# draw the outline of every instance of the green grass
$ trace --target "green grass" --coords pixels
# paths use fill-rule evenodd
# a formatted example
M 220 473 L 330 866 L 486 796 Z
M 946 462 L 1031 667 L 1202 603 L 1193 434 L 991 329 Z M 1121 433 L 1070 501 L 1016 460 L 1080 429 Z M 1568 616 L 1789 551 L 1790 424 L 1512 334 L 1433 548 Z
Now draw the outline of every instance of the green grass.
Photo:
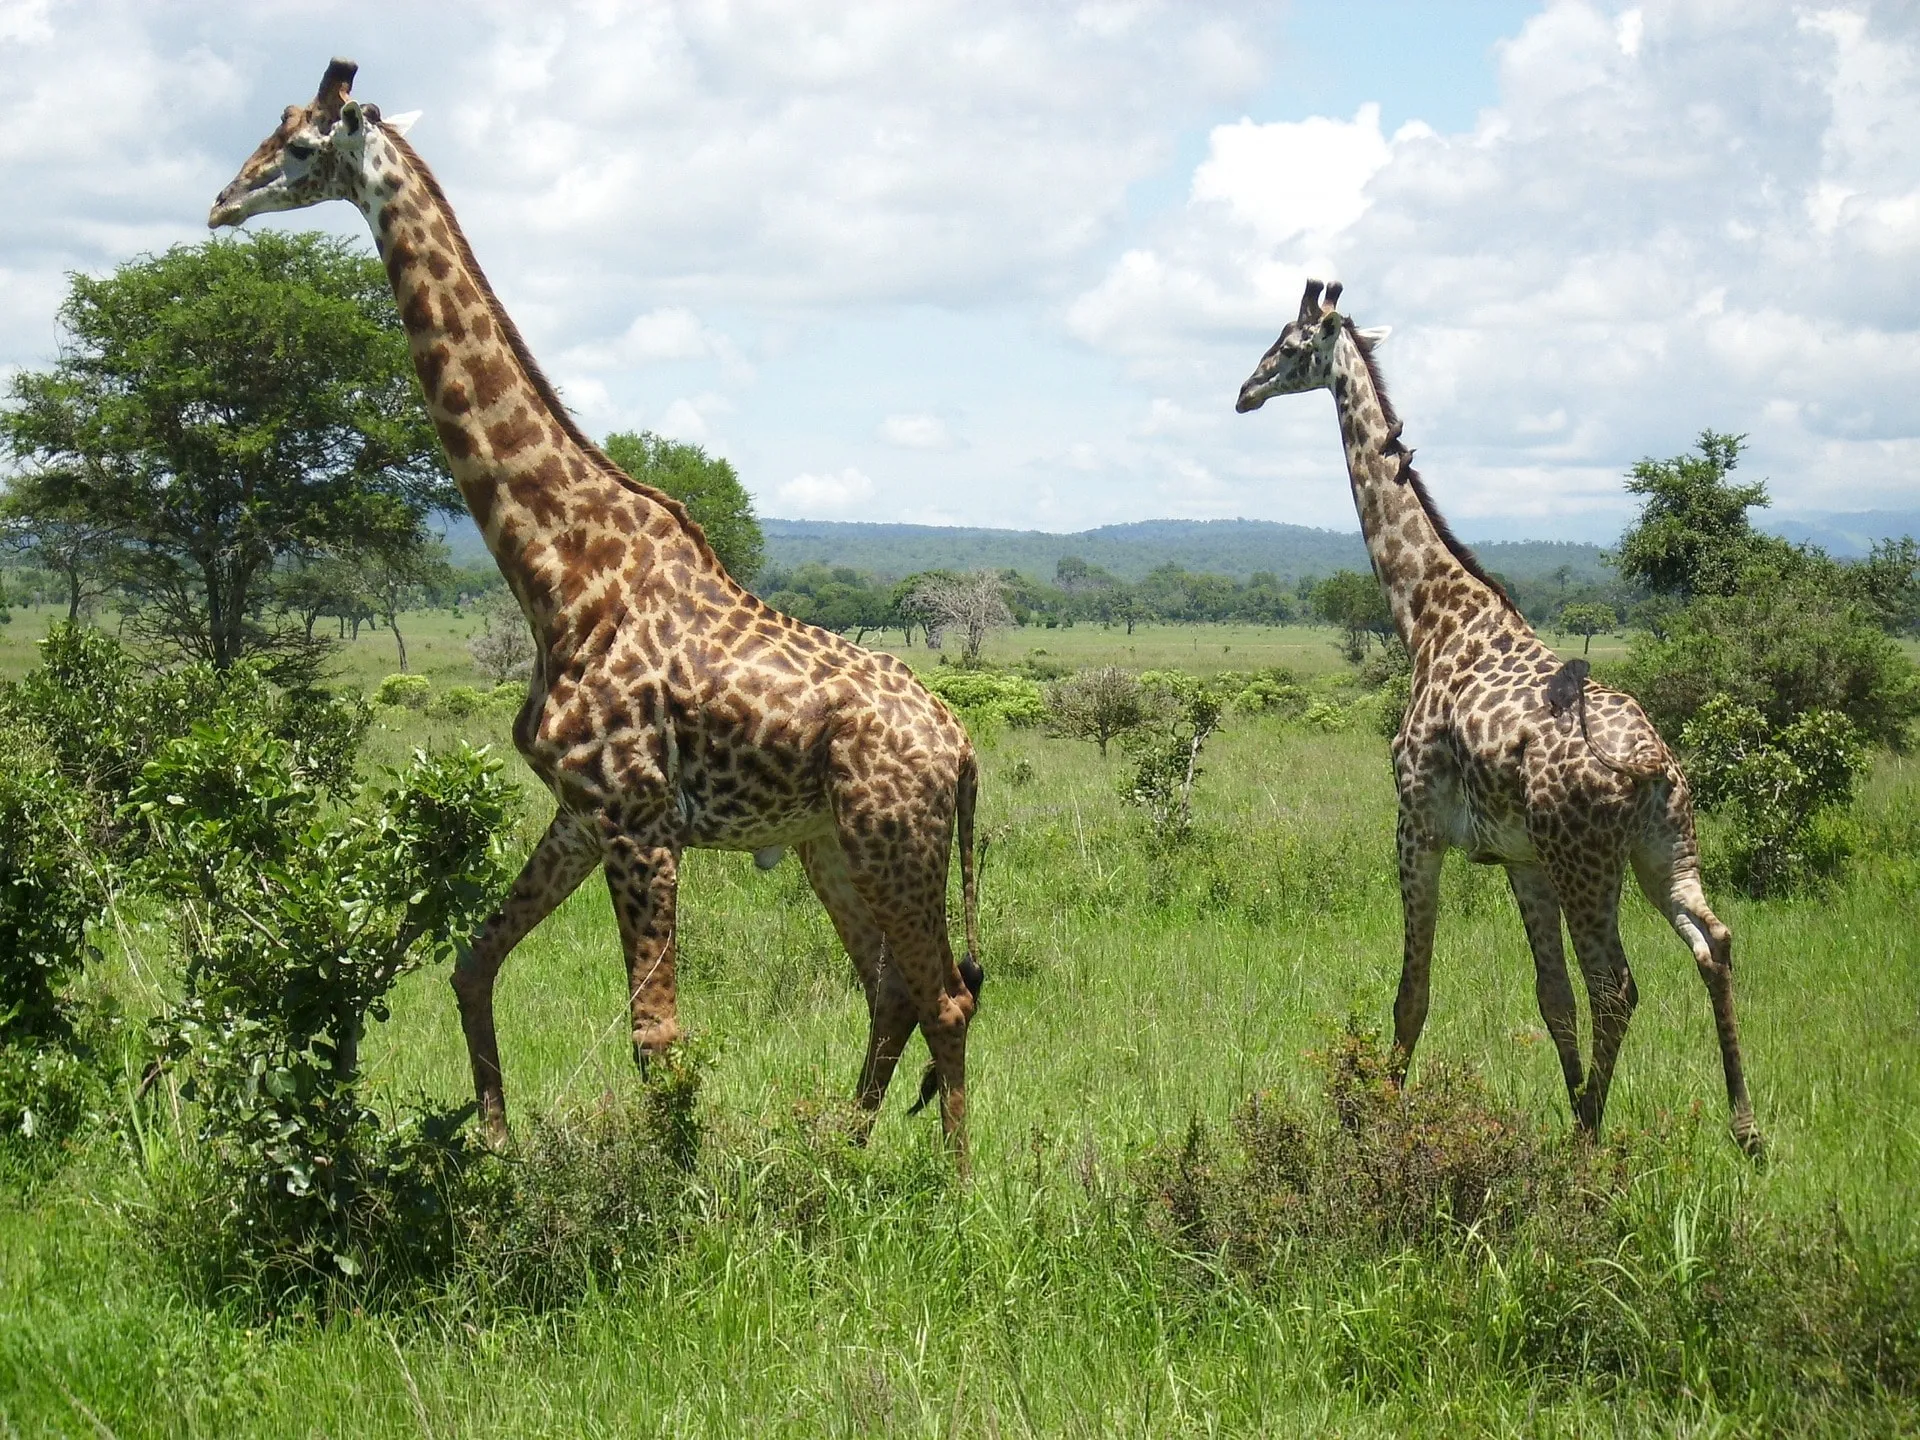
M 983 918 L 988 984 L 970 1048 L 973 1183 L 949 1185 L 930 1116 L 905 1116 L 918 1042 L 863 1158 L 824 1159 L 797 1118 L 851 1091 L 865 1020 L 846 962 L 792 860 L 763 875 L 741 856 L 694 853 L 682 869 L 682 1016 L 710 1065 L 701 1110 L 715 1141 L 699 1176 L 701 1221 L 626 1277 L 558 1315 L 504 1315 L 456 1296 L 378 1313 L 272 1321 L 195 1304 L 142 1242 L 155 1200 L 126 1138 L 124 1093 L 63 1173 L 32 1189 L 0 1192 L 0 1435 L 1246 1434 L 1911 1432 L 1920 1418 L 1912 1397 L 1688 1392 L 1675 1382 L 1572 1383 L 1440 1347 L 1420 1312 L 1447 1263 L 1484 1288 L 1489 1272 L 1470 1256 L 1306 1270 L 1282 1286 L 1192 1278 L 1135 1214 L 1136 1164 L 1199 1115 L 1218 1129 L 1255 1089 L 1309 1097 L 1323 1048 L 1353 1012 L 1384 1024 L 1399 971 L 1392 786 L 1383 739 L 1237 718 L 1208 750 L 1195 843 L 1168 865 L 1154 861 L 1116 795 L 1124 759 L 1027 731 L 1001 734 L 985 752 Z M 1920 963 L 1915 963 L 1920 861 L 1870 854 L 1847 886 L 1821 901 L 1758 904 L 1715 895 L 1735 935 L 1745 1054 L 1772 1163 L 1755 1173 L 1730 1144 L 1708 1006 L 1687 952 L 1636 894 L 1622 912 L 1641 997 L 1608 1117 L 1615 1126 L 1668 1132 L 1676 1210 L 1700 1196 L 1792 1233 L 1844 1223 L 1888 1252 L 1920 1246 Z M 592 880 L 522 946 L 502 975 L 496 1006 L 513 1117 L 579 1112 L 637 1088 L 624 1037 L 623 972 L 604 888 Z M 1569 1123 L 1558 1067 L 1538 1019 L 1522 930 L 1499 873 L 1450 861 L 1424 1056 L 1472 1061 L 1497 1095 L 1557 1131 Z M 1338 667 L 1326 630 L 1080 628 L 1002 636 L 1003 659 L 1037 647 L 1074 664 Z M 383 1104 L 467 1096 L 465 1053 L 444 973 L 409 976 L 366 1051 L 372 1089 Z M 159 941 L 129 916 L 86 983 L 139 1021 L 171 983 Z M 1920 831 L 1920 763 L 1883 756 L 1861 805 L 1868 835 L 1892 848 Z M 507 747 L 504 715 L 454 723 L 389 713 L 369 745 L 375 762 L 453 733 Z M 474 681 L 456 620 L 417 615 L 408 642 L 436 688 Z M 391 668 L 383 632 L 348 651 L 348 674 L 366 684 Z M 1367 1379 L 1340 1358 L 1368 1344 L 1404 1363 L 1401 1380 Z M 823 1188 L 818 1214 L 803 1224 L 783 1191 L 795 1174 Z M 12 671 L 37 618 L 17 613 L 3 652 Z

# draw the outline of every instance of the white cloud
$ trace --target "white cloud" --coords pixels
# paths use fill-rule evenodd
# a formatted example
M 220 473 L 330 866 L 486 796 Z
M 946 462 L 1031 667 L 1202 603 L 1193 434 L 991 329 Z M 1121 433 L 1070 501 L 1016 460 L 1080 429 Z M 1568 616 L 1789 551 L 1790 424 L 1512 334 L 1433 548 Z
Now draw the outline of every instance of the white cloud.
M 921 413 L 891 414 L 882 421 L 878 434 L 886 443 L 901 448 L 923 450 L 945 450 L 955 448 L 957 442 L 943 419 L 936 415 Z
M 671 402 L 653 428 L 660 434 L 676 439 L 710 446 L 714 439 L 713 418 L 729 412 L 734 408 L 727 398 L 714 392 L 704 392 L 690 397 L 680 397 Z
M 1808 15 L 1701 0 L 1671 0 L 1620 12 L 1581 0 L 1555 0 L 1500 49 L 1501 99 L 1470 133 L 1443 136 L 1416 125 L 1383 139 L 1371 106 L 1353 117 L 1215 127 L 1184 211 L 1116 260 L 1065 311 L 1073 334 L 1120 358 L 1171 412 L 1217 410 L 1293 310 L 1305 275 L 1346 280 L 1346 304 L 1360 321 L 1397 327 L 1383 366 L 1442 502 L 1468 525 L 1562 513 L 1603 534 L 1627 511 L 1617 477 L 1636 457 L 1682 450 L 1703 426 L 1751 434 L 1750 468 L 1767 475 L 1782 507 L 1846 509 L 1912 502 L 1920 448 L 1920 162 L 1920 38 L 1907 11 L 1855 6 Z M 1255 421 L 1193 436 L 1184 453 L 1227 478 L 1273 435 L 1272 405 Z M 1323 402 L 1294 401 L 1318 430 L 1312 444 L 1329 480 L 1338 473 L 1338 440 Z
M 779 502 L 791 513 L 800 518 L 811 518 L 848 512 L 870 500 L 874 492 L 874 481 L 857 468 L 849 467 L 836 473 L 801 473 L 778 487 Z

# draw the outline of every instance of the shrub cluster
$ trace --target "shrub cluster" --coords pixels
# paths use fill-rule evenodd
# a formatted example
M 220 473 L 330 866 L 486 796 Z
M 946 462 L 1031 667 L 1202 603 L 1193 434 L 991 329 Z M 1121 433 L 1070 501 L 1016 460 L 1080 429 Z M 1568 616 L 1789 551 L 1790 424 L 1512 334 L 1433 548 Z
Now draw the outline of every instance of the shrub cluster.
M 1019 728 L 1041 724 L 1047 719 L 1046 700 L 1038 682 L 1024 675 L 986 668 L 941 665 L 920 677 L 927 688 L 954 709 L 971 726 L 1007 726 Z
M 1743 892 L 1763 898 L 1802 890 L 1839 875 L 1852 851 L 1851 830 L 1843 818 L 1867 761 L 1856 730 L 1842 715 L 1815 710 L 1777 728 L 1755 708 L 1718 695 L 1705 703 L 1687 724 L 1681 738 L 1688 755 L 1688 774 L 1703 809 L 1728 815 L 1724 846 L 1728 878 Z
M 444 1171 L 460 1161 L 449 1126 L 428 1116 L 390 1127 L 360 1101 L 359 1046 L 368 1019 L 384 1020 L 386 995 L 405 969 L 450 954 L 501 896 L 510 874 L 503 845 L 513 795 L 494 758 L 463 746 L 435 755 L 420 753 L 386 784 L 356 789 L 344 807 L 327 807 L 297 766 L 292 747 L 253 724 L 206 722 L 168 745 L 144 768 L 131 800 L 147 836 L 143 878 L 172 902 L 185 961 L 183 998 L 153 1024 L 160 1057 L 183 1077 L 182 1093 L 198 1105 L 198 1154 L 183 1215 L 186 1251 L 221 1281 L 245 1278 L 266 1293 L 432 1254 Z

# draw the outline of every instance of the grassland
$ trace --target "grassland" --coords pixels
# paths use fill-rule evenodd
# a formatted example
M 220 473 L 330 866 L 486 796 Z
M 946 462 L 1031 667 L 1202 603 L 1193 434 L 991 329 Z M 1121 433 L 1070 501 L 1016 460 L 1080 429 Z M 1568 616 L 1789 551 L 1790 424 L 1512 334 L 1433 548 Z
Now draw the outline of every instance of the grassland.
M 1364 728 L 1327 735 L 1259 717 L 1235 719 L 1208 751 L 1193 845 L 1157 860 L 1116 794 L 1124 759 L 1025 730 L 999 734 L 984 754 L 986 996 L 971 1048 L 973 1183 L 950 1184 L 929 1116 L 907 1117 L 901 1083 L 863 1154 L 818 1138 L 858 1064 L 865 1019 L 848 967 L 792 861 L 763 876 L 740 856 L 693 854 L 682 876 L 682 1012 L 706 1064 L 696 1222 L 561 1313 L 505 1313 L 463 1293 L 324 1320 L 197 1303 L 142 1243 L 159 1196 L 140 1163 L 176 1143 L 177 1116 L 159 1106 L 142 1150 L 125 1090 L 58 1177 L 0 1197 L 0 1433 L 97 1435 L 1187 1434 L 1914 1432 L 1920 1409 L 1899 1385 L 1795 1390 L 1765 1353 L 1743 1357 L 1747 1384 L 1685 1356 L 1627 1375 L 1543 1366 L 1511 1339 L 1528 1303 L 1493 1247 L 1461 1246 L 1248 1275 L 1178 1253 L 1146 1215 L 1141 1162 L 1201 1118 L 1220 1131 L 1253 1091 L 1311 1097 L 1321 1049 L 1351 1015 L 1385 1018 L 1397 976 L 1399 933 L 1385 741 Z M 1882 756 L 1860 807 L 1869 853 L 1845 887 L 1815 902 L 1716 902 L 1736 933 L 1744 1045 L 1772 1163 L 1755 1172 L 1726 1140 L 1711 1017 L 1688 955 L 1637 895 L 1622 916 L 1642 998 L 1608 1117 L 1614 1126 L 1664 1137 L 1639 1185 L 1649 1231 L 1681 1259 L 1660 1284 L 1707 1287 L 1689 1228 L 1718 1222 L 1726 1241 L 1847 1231 L 1867 1253 L 1912 1255 L 1920 1244 L 1920 943 L 1920 762 Z M 626 1051 L 617 940 L 603 890 L 590 882 L 515 953 L 496 1000 L 514 1117 L 582 1115 L 638 1086 Z M 1521 928 L 1498 874 L 1450 862 L 1423 1063 L 1472 1061 L 1497 1096 L 1556 1133 L 1567 1126 L 1564 1089 L 1537 1014 Z M 1340 666 L 1325 630 L 1079 627 L 1001 636 L 1000 659 L 1042 649 L 1067 663 L 1331 672 Z M 465 1051 L 443 974 L 415 973 L 367 1047 L 373 1088 L 383 1105 L 465 1097 Z M 159 941 L 125 914 L 86 983 L 137 1020 L 164 1001 L 169 981 Z M 450 722 L 388 712 L 368 748 L 372 763 L 451 734 L 506 745 L 504 715 Z M 417 666 L 439 686 L 474 681 L 454 619 L 419 615 L 407 630 Z M 362 684 L 390 669 L 390 637 L 376 632 L 346 652 L 344 674 Z M 40 616 L 17 614 L 0 648 L 0 676 L 20 673 Z

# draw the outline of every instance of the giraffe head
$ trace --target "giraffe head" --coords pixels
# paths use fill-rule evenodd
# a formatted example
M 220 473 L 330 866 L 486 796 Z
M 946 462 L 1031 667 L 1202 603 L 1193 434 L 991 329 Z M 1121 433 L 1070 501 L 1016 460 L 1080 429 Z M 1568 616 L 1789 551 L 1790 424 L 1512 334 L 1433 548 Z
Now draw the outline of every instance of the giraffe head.
M 357 67 L 353 61 L 336 58 L 329 63 L 312 103 L 287 106 L 277 127 L 258 147 L 215 200 L 209 215 L 209 227 L 237 226 L 256 213 L 302 208 L 330 199 L 355 197 L 368 162 L 369 136 L 379 132 L 383 124 L 378 106 L 360 104 L 349 97 Z M 392 131 L 402 134 L 413 117 L 396 117 L 383 123 Z
M 1297 318 L 1286 327 L 1241 388 L 1235 408 L 1243 413 L 1258 409 L 1270 396 L 1299 393 L 1330 386 L 1334 371 L 1334 352 L 1347 321 L 1336 308 L 1342 289 L 1340 282 L 1325 285 L 1312 279 L 1306 284 Z M 1384 340 L 1388 331 L 1383 328 L 1358 333 L 1374 346 Z

